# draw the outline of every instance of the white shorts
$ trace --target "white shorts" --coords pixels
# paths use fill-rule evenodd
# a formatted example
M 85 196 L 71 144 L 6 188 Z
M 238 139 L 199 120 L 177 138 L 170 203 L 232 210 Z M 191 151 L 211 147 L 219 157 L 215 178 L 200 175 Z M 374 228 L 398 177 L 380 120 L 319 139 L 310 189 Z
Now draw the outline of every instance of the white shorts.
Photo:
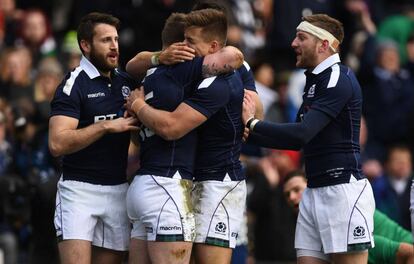
M 126 210 L 126 194 L 128 187 L 127 183 L 116 185 L 99 185 L 76 181 L 65 180 L 64 182 L 61 177 L 57 185 L 56 206 L 54 220 L 55 227 L 58 238 L 63 240 L 76 239 L 91 241 L 94 246 L 121 251 L 125 251 L 129 249 L 130 225 Z
M 195 243 L 201 243 L 222 247 L 233 248 L 236 246 L 236 242 L 243 220 L 246 202 L 246 184 L 244 180 L 242 181 L 207 181 L 195 182 L 192 195 L 196 225 L 196 234 Z
M 321 252 L 325 254 L 336 253 L 341 253 L 366 250 L 374 246 L 373 233 L 373 216 L 375 208 L 375 203 L 371 186 L 367 179 L 358 180 L 354 180 L 349 183 L 317 188 L 306 188 L 302 195 L 302 199 L 300 204 L 295 237 L 295 248 L 299 250 L 308 250 Z
M 192 180 L 177 179 L 150 175 L 136 175 L 129 188 L 127 195 L 127 207 L 128 215 L 133 225 L 133 229 L 130 237 L 142 240 L 153 241 L 165 241 L 169 242 L 180 241 L 187 241 L 192 242 L 194 239 L 195 223 L 190 195 L 192 187 Z

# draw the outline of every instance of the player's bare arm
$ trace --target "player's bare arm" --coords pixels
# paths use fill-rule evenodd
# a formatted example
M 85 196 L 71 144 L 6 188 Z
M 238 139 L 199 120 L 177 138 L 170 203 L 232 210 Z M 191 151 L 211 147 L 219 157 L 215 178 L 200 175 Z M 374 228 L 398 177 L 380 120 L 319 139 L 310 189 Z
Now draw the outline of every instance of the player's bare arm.
M 145 103 L 143 87 L 139 89 L 135 89 L 127 99 L 126 105 L 125 105 L 128 111 L 136 115 L 140 121 L 147 127 L 154 131 L 158 135 L 167 140 L 175 140 L 180 138 L 207 120 L 207 117 L 202 114 L 185 103 L 182 103 L 172 112 L 156 109 Z
M 81 129 L 77 129 L 78 123 L 79 123 L 78 119 L 61 115 L 59 115 L 50 117 L 49 126 L 49 146 L 52 156 L 60 156 L 76 152 L 88 146 L 100 138 L 107 133 L 117 133 L 132 130 L 139 130 L 136 126 L 137 121 L 136 117 L 120 118 L 98 122 Z
M 194 57 L 195 51 L 182 42 L 178 42 L 171 45 L 162 51 L 152 52 L 148 51 L 144 51 L 139 53 L 127 63 L 126 67 L 126 71 L 131 75 L 139 77 L 143 77 L 148 69 L 159 64 L 171 65 L 188 60 L 192 60 Z
M 159 64 L 171 65 L 193 59 L 195 51 L 181 42 L 177 43 L 174 43 L 164 50 L 160 52 L 154 52 L 144 51 L 139 53 L 127 63 L 126 69 L 129 74 L 136 76 L 143 77 L 148 69 Z M 205 78 L 232 71 L 238 68 L 243 64 L 244 56 L 240 50 L 232 46 L 227 46 L 220 50 L 216 53 L 205 56 L 202 67 L 202 77 Z

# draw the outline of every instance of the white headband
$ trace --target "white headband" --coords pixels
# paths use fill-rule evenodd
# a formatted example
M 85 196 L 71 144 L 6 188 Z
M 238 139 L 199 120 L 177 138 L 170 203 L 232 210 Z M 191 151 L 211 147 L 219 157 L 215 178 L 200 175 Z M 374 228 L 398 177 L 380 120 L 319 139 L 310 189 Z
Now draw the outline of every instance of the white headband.
M 302 21 L 298 26 L 296 29 L 297 30 L 303 31 L 311 34 L 322 40 L 327 40 L 329 43 L 330 48 L 335 52 L 336 52 L 338 47 L 340 43 L 331 33 L 326 30 L 316 26 L 306 21 Z

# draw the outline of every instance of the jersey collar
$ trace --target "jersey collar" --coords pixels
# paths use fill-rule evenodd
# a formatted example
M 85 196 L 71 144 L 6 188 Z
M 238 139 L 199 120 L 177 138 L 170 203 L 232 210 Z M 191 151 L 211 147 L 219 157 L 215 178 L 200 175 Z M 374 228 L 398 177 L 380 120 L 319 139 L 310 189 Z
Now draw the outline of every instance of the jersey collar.
M 96 78 L 100 76 L 100 72 L 97 69 L 86 57 L 82 55 L 81 61 L 80 62 L 80 66 L 86 73 L 89 77 L 91 79 L 92 79 Z
M 340 58 L 338 53 L 335 53 L 327 58 L 318 65 L 313 69 L 312 74 L 314 74 L 316 75 L 322 72 L 333 65 L 338 63 L 340 62 Z

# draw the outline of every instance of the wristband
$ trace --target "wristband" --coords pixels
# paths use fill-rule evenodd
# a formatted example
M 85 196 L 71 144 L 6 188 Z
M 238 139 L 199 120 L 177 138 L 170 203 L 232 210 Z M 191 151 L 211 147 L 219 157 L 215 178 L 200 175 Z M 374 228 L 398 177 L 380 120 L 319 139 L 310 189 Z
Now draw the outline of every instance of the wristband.
M 145 101 L 141 101 L 138 99 L 136 99 L 136 101 L 135 99 L 131 105 L 131 109 L 136 115 L 138 117 L 140 112 L 147 104 L 146 105 Z M 134 105 L 138 105 L 135 110 L 134 108 Z M 141 104 L 139 105 L 137 104 Z
M 159 57 L 161 52 L 155 52 L 151 57 L 151 62 L 152 66 L 158 66 L 159 64 Z
M 252 117 L 251 118 L 250 117 L 246 123 L 245 127 L 249 128 L 251 124 L 251 122 L 256 118 Z
M 258 119 L 253 119 L 250 124 L 249 126 L 249 130 L 252 131 L 253 131 L 253 130 L 255 126 L 260 120 Z

